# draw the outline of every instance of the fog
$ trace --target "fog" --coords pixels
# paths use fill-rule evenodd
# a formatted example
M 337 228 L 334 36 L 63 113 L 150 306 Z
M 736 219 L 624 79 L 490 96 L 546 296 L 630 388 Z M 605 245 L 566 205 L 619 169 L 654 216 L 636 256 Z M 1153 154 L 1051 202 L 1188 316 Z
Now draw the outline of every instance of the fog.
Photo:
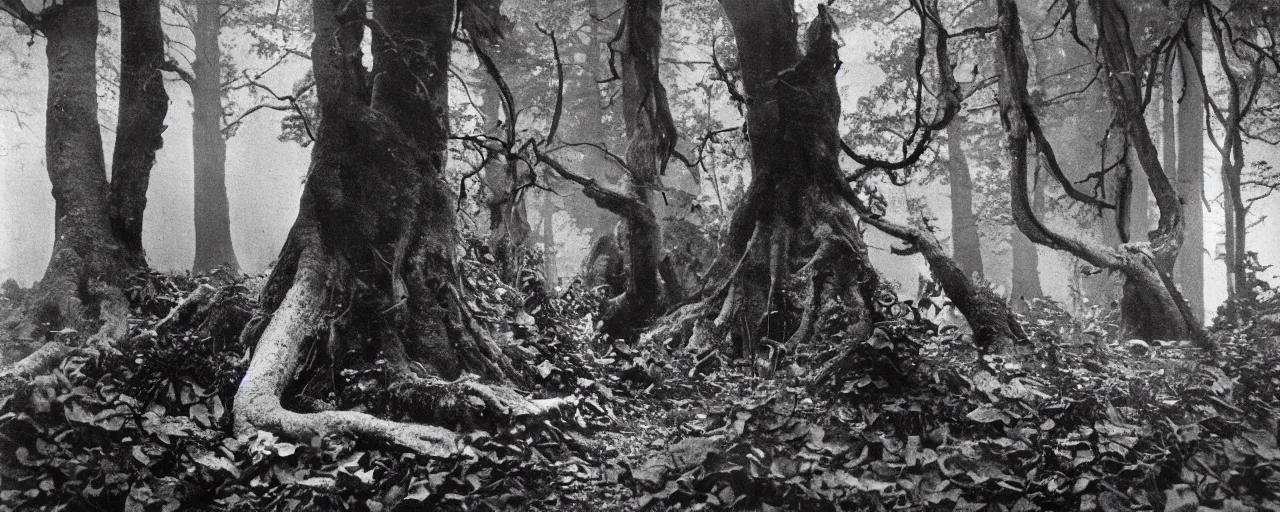
M 54 204 L 43 162 L 45 76 L 43 39 L 30 41 L 6 27 L 0 39 L 7 49 L 0 74 L 0 156 L 0 280 L 13 278 L 25 287 L 41 277 L 52 249 Z M 278 140 L 283 113 L 266 108 L 248 117 L 236 135 L 228 140 L 226 179 L 231 211 L 231 233 L 243 272 L 263 273 L 275 259 L 293 221 L 308 165 L 309 148 Z M 178 81 L 169 82 L 170 102 L 163 145 L 151 176 L 145 222 L 144 241 L 150 265 L 161 272 L 183 272 L 190 268 L 194 251 L 191 127 L 192 122 L 190 90 Z M 1214 258 L 1223 242 L 1222 211 L 1213 201 L 1220 193 L 1217 151 L 1205 140 L 1206 195 L 1212 203 L 1205 215 L 1205 300 L 1208 319 L 1226 297 L 1223 262 Z M 883 79 L 883 72 L 865 62 L 862 50 L 875 43 L 875 34 L 852 32 L 843 35 L 842 59 L 846 62 L 838 77 L 845 94 L 844 105 L 852 105 Z M 921 258 L 890 256 L 891 238 L 870 229 L 866 235 L 877 267 L 890 279 L 901 284 L 903 293 L 913 294 L 918 276 L 929 274 Z M 1269 216 L 1250 231 L 1249 250 L 1258 252 L 1264 264 L 1278 265 L 1266 275 L 1274 281 L 1280 262 L 1280 197 L 1260 201 L 1254 211 Z M 951 223 L 945 184 L 921 185 L 888 191 L 892 211 L 902 213 L 907 197 L 922 198 L 946 234 Z M 1059 300 L 1067 301 L 1072 260 L 1068 254 L 1040 248 L 1042 278 L 1046 292 Z M 587 236 L 573 230 L 569 217 L 562 213 L 556 216 L 557 238 L 564 244 L 559 261 L 561 276 L 577 271 L 586 252 Z M 105 79 L 99 85 L 101 119 L 108 170 L 110 165 L 116 99 Z M 984 253 L 986 270 L 991 281 L 1007 288 L 1008 250 Z M 285 91 L 306 69 L 305 64 L 294 64 L 272 72 L 270 79 Z M 1280 161 L 1280 150 L 1253 145 L 1247 148 L 1248 160 Z M 232 60 L 252 61 L 246 49 L 230 45 Z M 704 200 L 715 201 L 713 192 L 706 182 L 698 193 Z M 100 38 L 101 46 L 111 47 L 115 37 L 107 33 Z M 530 222 L 539 223 L 539 212 L 531 211 Z M 242 101 L 236 107 L 246 109 L 252 104 Z

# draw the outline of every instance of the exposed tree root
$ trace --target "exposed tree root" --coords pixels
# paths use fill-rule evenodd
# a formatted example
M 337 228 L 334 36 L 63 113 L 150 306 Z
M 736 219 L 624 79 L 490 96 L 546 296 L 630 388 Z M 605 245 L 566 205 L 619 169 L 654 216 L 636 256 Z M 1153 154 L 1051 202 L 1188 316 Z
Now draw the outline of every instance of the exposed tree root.
M 419 453 L 441 456 L 454 451 L 458 437 L 449 429 L 420 422 L 464 424 L 475 419 L 511 419 L 548 414 L 569 400 L 530 401 L 504 384 L 524 382 L 526 372 L 503 353 L 469 309 L 467 293 L 457 267 L 455 201 L 442 177 L 447 133 L 447 70 L 455 3 L 445 0 L 414 2 L 373 1 L 373 73 L 363 67 L 360 56 L 367 14 L 364 2 L 314 0 L 313 64 L 322 119 L 298 215 L 276 266 L 262 293 L 263 320 L 249 322 L 242 338 L 256 341 L 256 349 L 236 395 L 233 410 L 237 430 L 265 429 L 289 437 L 306 439 L 316 435 L 349 434 L 381 440 Z M 342 369 L 381 370 L 389 385 L 375 402 L 339 411 L 314 398 L 334 392 L 342 397 L 337 376 Z M 368 95 L 363 80 L 371 75 L 375 94 Z M 298 404 L 313 412 L 291 411 L 285 404 Z M 416 51 L 401 51 L 409 43 Z

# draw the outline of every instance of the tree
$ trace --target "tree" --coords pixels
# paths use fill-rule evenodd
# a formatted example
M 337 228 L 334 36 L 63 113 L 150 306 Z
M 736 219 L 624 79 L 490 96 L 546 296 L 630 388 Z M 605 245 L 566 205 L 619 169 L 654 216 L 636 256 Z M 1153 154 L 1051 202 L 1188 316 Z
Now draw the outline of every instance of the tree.
M 121 288 L 129 273 L 146 265 L 141 236 L 149 173 L 162 142 L 163 121 L 168 102 L 159 71 L 164 56 L 158 2 L 151 0 L 133 0 L 121 2 L 121 81 L 118 126 L 111 181 L 107 180 L 98 115 L 96 60 L 99 20 L 96 0 L 69 0 L 33 13 L 18 0 L 6 0 L 0 6 L 34 33 L 45 36 L 48 73 L 48 102 L 46 110 L 46 162 L 55 200 L 55 238 L 52 256 L 42 279 L 34 287 L 25 304 L 4 321 L 6 334 L 18 338 L 32 337 L 50 341 L 11 371 L 21 373 L 60 359 L 49 355 L 63 353 L 70 349 L 52 338 L 59 332 L 92 332 L 91 341 L 108 345 L 127 335 L 128 302 Z M 82 311 L 97 312 L 97 318 L 81 318 Z
M 360 434 L 399 444 L 422 453 L 447 454 L 453 449 L 453 433 L 440 427 L 390 421 L 359 412 L 316 409 L 300 413 L 286 409 L 281 402 L 312 343 L 328 340 L 321 369 L 301 368 L 320 391 L 333 388 L 332 374 L 342 368 L 367 368 L 384 363 L 392 381 L 389 393 L 412 420 L 447 419 L 465 405 L 449 401 L 451 397 L 467 394 L 514 416 L 541 412 L 546 404 L 529 402 L 505 387 L 487 385 L 462 376 L 473 374 L 494 384 L 523 382 L 525 373 L 503 354 L 467 307 L 467 294 L 457 269 L 455 200 L 443 178 L 448 125 L 447 81 L 455 6 L 453 1 L 374 0 L 369 21 L 364 1 L 314 0 L 315 37 L 311 53 L 320 117 L 311 166 L 296 221 L 260 299 L 267 319 L 246 329 L 258 345 L 234 401 L 237 429 L 263 428 L 296 438 L 338 432 Z M 364 69 L 362 43 L 366 27 L 372 27 L 372 69 Z
M 747 106 L 747 124 L 752 156 L 752 183 L 735 211 L 706 284 L 691 302 L 672 314 L 672 321 L 651 335 L 656 339 L 689 332 L 693 339 L 714 343 L 730 338 L 738 353 L 752 358 L 763 344 L 772 346 L 772 352 L 802 343 L 819 333 L 839 332 L 852 348 L 872 334 L 874 323 L 882 319 L 874 306 L 882 291 L 878 273 L 870 264 L 857 220 L 861 219 L 905 242 L 925 256 L 935 276 L 975 329 L 979 349 L 998 349 L 1018 341 L 1007 306 L 988 289 L 976 287 L 928 231 L 898 225 L 884 218 L 862 199 L 866 172 L 897 170 L 914 164 L 936 131 L 946 127 L 958 111 L 960 90 L 951 76 L 946 41 L 949 35 L 937 21 L 925 22 L 936 5 L 913 4 L 922 20 L 921 52 L 931 33 L 936 40 L 935 53 L 942 86 L 937 89 L 943 105 L 932 122 L 918 117 L 916 129 L 922 134 L 910 156 L 899 163 L 858 156 L 841 141 L 839 130 L 840 100 L 834 76 L 839 64 L 834 38 L 835 25 L 824 4 L 806 32 L 804 53 L 798 45 L 791 1 L 751 2 L 724 0 L 722 5 L 736 37 Z M 851 349 L 827 363 L 817 378 L 818 382 L 841 377 L 857 356 Z M 842 151 L 864 166 L 864 170 L 850 179 L 841 172 L 839 159 Z M 848 181 L 858 181 L 860 191 L 850 187 Z
M 1254 38 L 1265 42 L 1271 26 L 1276 25 L 1277 15 L 1259 5 L 1241 2 L 1231 6 L 1229 13 L 1210 2 L 1202 2 L 1222 75 L 1226 83 L 1226 101 L 1221 105 L 1211 94 L 1203 96 L 1206 108 L 1221 127 L 1220 136 L 1210 123 L 1207 127 L 1208 137 L 1221 158 L 1220 175 L 1224 197 L 1225 252 L 1223 256 L 1226 264 L 1228 301 L 1241 301 L 1253 293 L 1252 289 L 1246 240 L 1251 222 L 1249 216 L 1252 205 L 1262 197 L 1246 199 L 1245 173 L 1247 164 L 1245 156 L 1245 139 L 1250 137 L 1249 126 L 1258 109 L 1267 106 L 1262 93 L 1263 85 L 1280 70 L 1280 59 L 1275 50 L 1275 41 L 1266 42 L 1264 46 L 1250 41 Z M 1198 68 L 1191 79 L 1198 89 L 1208 90 L 1204 69 Z M 1229 306 L 1228 315 L 1233 316 L 1239 312 Z M 1233 323 L 1238 318 L 1226 318 Z
M 192 138 L 194 169 L 194 198 L 195 254 L 191 269 L 196 272 L 204 272 L 224 266 L 236 272 L 239 268 L 230 233 L 230 213 L 225 181 L 226 155 L 226 143 L 223 130 L 224 102 L 223 58 L 220 38 L 225 12 L 221 0 L 181 0 L 170 5 L 170 10 L 177 14 L 185 27 L 189 29 L 193 37 L 192 51 L 194 56 L 187 71 L 171 60 L 165 69 L 176 72 L 191 90 L 193 107 L 192 116 L 193 121 Z
M 974 189 L 969 166 L 962 143 L 962 128 L 955 126 L 947 128 L 948 171 L 953 229 L 953 254 L 957 264 L 966 273 L 981 278 L 984 274 L 983 268 L 982 249 L 977 220 L 973 206 Z
M 604 314 L 602 331 L 615 336 L 632 338 L 663 310 L 678 286 L 670 278 L 662 279 L 663 251 L 662 228 L 652 203 L 652 191 L 661 189 L 661 175 L 674 148 L 675 133 L 665 89 L 660 81 L 658 72 L 662 32 L 662 3 L 657 0 L 627 0 L 624 5 L 619 34 L 618 65 L 622 86 L 622 106 L 628 144 L 622 163 L 626 171 L 626 190 L 616 190 L 600 184 L 595 180 L 572 172 L 562 163 L 535 147 L 539 159 L 561 176 L 582 186 L 584 193 L 600 207 L 610 211 L 622 218 L 620 247 L 624 247 L 627 275 L 625 291 L 613 298 Z
M 1125 277 L 1122 315 L 1126 330 L 1133 336 L 1145 339 L 1192 339 L 1203 344 L 1207 342 L 1203 328 L 1172 280 L 1172 270 L 1181 244 L 1184 221 L 1178 193 L 1161 166 L 1143 114 L 1143 92 L 1137 73 L 1116 71 L 1140 69 L 1124 12 L 1113 0 L 1092 0 L 1090 6 L 1098 32 L 1097 47 L 1107 74 L 1107 84 L 1114 117 L 1113 125 L 1120 129 L 1127 142 L 1126 160 L 1131 159 L 1146 175 L 1160 211 L 1157 229 L 1152 232 L 1150 246 L 1127 244 L 1112 249 L 1057 232 L 1040 221 L 1032 207 L 1027 182 L 1027 146 L 1034 141 L 1037 153 L 1054 174 L 1060 175 L 1050 144 L 1039 124 L 1035 108 L 1027 95 L 1027 64 L 1017 7 L 1013 0 L 1002 0 L 998 3 L 999 13 L 998 45 L 996 54 L 999 71 L 999 101 L 1002 122 L 1007 132 L 1011 164 L 1009 177 L 1015 222 L 1021 231 L 1035 243 L 1068 252 L 1097 267 L 1118 272 Z
M 1176 281 L 1187 298 L 1196 317 L 1201 318 L 1204 310 L 1203 229 L 1203 208 L 1201 200 L 1204 188 L 1203 176 L 1205 109 L 1205 91 L 1203 85 L 1194 79 L 1202 65 L 1202 11 L 1193 1 L 1182 29 L 1186 35 L 1178 46 L 1178 60 L 1182 86 L 1177 104 L 1177 143 L 1176 173 L 1179 195 L 1188 199 L 1182 207 L 1187 229 L 1184 242 L 1191 249 L 1177 255 Z

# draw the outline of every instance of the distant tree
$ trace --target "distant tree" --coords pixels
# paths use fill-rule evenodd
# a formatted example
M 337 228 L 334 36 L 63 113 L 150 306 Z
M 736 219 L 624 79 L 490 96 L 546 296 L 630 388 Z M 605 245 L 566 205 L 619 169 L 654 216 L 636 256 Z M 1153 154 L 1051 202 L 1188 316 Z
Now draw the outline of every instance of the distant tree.
M 1264 175 L 1250 180 L 1245 151 L 1246 139 L 1277 143 L 1251 134 L 1258 112 L 1276 108 L 1280 103 L 1264 94 L 1264 87 L 1280 73 L 1280 52 L 1275 32 L 1280 26 L 1280 8 L 1260 2 L 1240 0 L 1228 3 L 1224 8 L 1206 0 L 1202 4 L 1219 70 L 1226 83 L 1225 91 L 1205 95 L 1206 109 L 1221 128 L 1216 130 L 1211 122 L 1207 127 L 1207 136 L 1218 152 L 1221 160 L 1220 175 L 1223 192 L 1223 207 L 1225 231 L 1225 250 L 1223 256 L 1226 267 L 1228 301 L 1249 300 L 1252 290 L 1246 239 L 1253 220 L 1249 217 L 1254 203 L 1270 194 L 1273 186 Z M 1198 69 L 1191 79 L 1200 88 L 1207 89 L 1206 69 Z M 1245 198 L 1251 189 L 1260 191 L 1258 196 Z M 1237 310 L 1229 307 L 1225 310 L 1231 317 Z M 1214 96 L 1226 96 L 1219 102 Z M 1227 318 L 1233 323 L 1239 318 Z
M 260 81 L 267 73 L 291 61 L 308 58 L 306 53 L 295 48 L 292 40 L 310 29 L 293 14 L 279 9 L 297 9 L 302 6 L 271 3 L 270 7 L 243 0 L 165 0 L 163 4 L 170 16 L 169 27 L 183 32 L 169 39 L 169 58 L 163 69 L 174 73 L 190 89 L 192 100 L 192 131 L 195 253 L 191 268 L 195 272 L 206 272 L 223 266 L 234 272 L 239 270 L 230 228 L 230 208 L 226 184 L 227 140 L 234 135 L 247 116 L 266 108 L 288 112 L 293 116 L 303 115 L 297 101 L 311 87 L 305 77 L 293 95 L 281 96 Z M 252 51 L 269 62 L 258 72 L 250 73 L 247 62 L 238 62 L 224 54 L 225 33 L 229 28 L 247 37 Z M 238 112 L 230 96 L 234 91 L 243 91 L 260 103 Z M 301 140 L 306 133 L 305 119 L 293 135 Z
M 1033 210 L 1027 185 L 1027 146 L 1033 142 L 1039 159 L 1058 175 L 1050 143 L 1039 123 L 1035 106 L 1027 93 L 1027 63 L 1017 5 L 1011 0 L 1000 0 L 997 60 L 1000 71 L 999 101 L 1002 120 L 1007 131 L 1011 163 L 1009 175 L 1014 219 L 1020 230 L 1036 243 L 1068 252 L 1097 267 L 1118 272 L 1125 277 L 1122 317 L 1126 331 L 1132 336 L 1144 339 L 1191 339 L 1207 344 L 1203 327 L 1172 280 L 1173 265 L 1182 244 L 1184 221 L 1178 192 L 1161 165 L 1144 116 L 1144 97 L 1138 73 L 1115 71 L 1143 69 L 1137 57 L 1125 13 L 1114 0 L 1094 0 L 1089 3 L 1098 33 L 1097 49 L 1102 59 L 1113 112 L 1113 124 L 1126 141 L 1125 159 L 1146 174 L 1160 211 L 1160 218 L 1149 248 L 1128 245 L 1112 248 L 1067 235 L 1044 224 Z M 1076 195 L 1082 200 L 1088 197 L 1077 191 Z
M 625 289 L 613 299 L 603 314 L 603 331 L 616 336 L 632 338 L 663 310 L 664 303 L 669 303 L 678 287 L 671 273 L 662 274 L 663 250 L 662 227 L 656 214 L 654 192 L 662 189 L 661 176 L 671 157 L 676 137 L 666 91 L 660 80 L 659 69 L 662 34 L 662 3 L 658 0 L 625 0 L 617 45 L 617 66 L 622 86 L 622 106 L 628 144 L 622 162 L 626 171 L 623 191 L 604 185 L 594 179 L 574 172 L 554 157 L 539 150 L 538 158 L 562 177 L 583 186 L 583 192 L 599 206 L 621 217 L 618 243 L 625 257 L 627 276 Z

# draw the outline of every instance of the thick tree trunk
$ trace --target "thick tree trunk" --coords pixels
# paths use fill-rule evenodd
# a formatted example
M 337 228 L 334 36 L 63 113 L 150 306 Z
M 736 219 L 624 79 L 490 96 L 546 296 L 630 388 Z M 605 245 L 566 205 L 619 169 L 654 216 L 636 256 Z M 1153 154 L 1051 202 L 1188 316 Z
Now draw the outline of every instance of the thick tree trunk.
M 660 174 L 665 166 L 675 142 L 675 135 L 665 91 L 659 79 L 659 61 L 662 36 L 662 0 L 627 0 L 624 5 L 620 66 L 623 92 L 623 116 L 629 141 L 624 159 L 630 169 L 628 185 L 630 194 L 646 207 L 647 214 L 623 216 L 628 270 L 628 281 L 624 301 L 627 307 L 618 313 L 629 317 L 628 328 L 639 328 L 660 313 L 662 285 L 659 270 L 663 249 L 662 229 L 651 204 L 653 192 L 662 188 Z
M 1196 318 L 1203 320 L 1204 310 L 1204 278 L 1203 259 L 1204 247 L 1202 198 L 1204 185 L 1203 177 L 1205 114 L 1205 98 L 1203 86 L 1198 79 L 1201 66 L 1203 11 L 1193 4 L 1186 25 L 1186 45 L 1179 45 L 1178 56 L 1183 85 L 1177 109 L 1177 132 L 1178 140 L 1177 171 L 1178 191 L 1183 201 L 1181 206 L 1186 228 L 1183 244 L 1186 248 L 1178 254 L 1175 279 Z
M 1034 132 L 1038 152 L 1051 151 L 1048 142 L 1038 128 L 1034 109 L 1027 96 L 1027 67 L 1017 7 L 1013 0 L 1000 0 L 999 5 L 999 28 L 997 62 L 1000 73 L 999 101 L 1002 121 L 1008 133 L 1008 144 L 1011 161 L 1010 176 L 1013 217 L 1020 230 L 1036 243 L 1068 252 L 1095 266 L 1121 273 L 1125 278 L 1122 314 L 1128 335 L 1144 339 L 1188 339 L 1207 344 L 1204 331 L 1170 277 L 1181 240 L 1183 226 L 1178 194 L 1160 164 L 1142 113 L 1142 89 L 1133 73 L 1108 73 L 1108 87 L 1117 123 L 1133 143 L 1133 159 L 1147 175 L 1160 212 L 1157 229 L 1151 232 L 1151 245 L 1126 244 L 1114 249 L 1073 238 L 1051 230 L 1038 219 L 1030 204 L 1027 186 L 1027 145 Z M 1137 59 L 1124 15 L 1114 0 L 1094 0 L 1090 3 L 1099 31 L 1099 51 L 1108 70 L 1137 69 Z
M 984 274 L 981 241 L 976 217 L 973 210 L 973 184 L 967 159 L 964 152 L 961 127 L 953 126 L 947 128 L 947 139 L 950 197 L 953 231 L 952 236 L 954 261 L 967 276 L 975 276 L 980 280 Z
M 801 59 L 790 1 L 753 1 L 725 0 L 721 3 L 737 37 L 739 60 L 744 70 L 744 87 L 749 98 L 747 118 L 752 152 L 752 182 L 742 204 L 734 211 L 731 226 L 702 291 L 650 336 L 683 336 L 697 344 L 730 342 L 734 352 L 753 358 L 765 344 L 776 354 L 779 349 L 807 342 L 817 334 L 834 335 L 841 331 L 845 339 L 855 343 L 870 336 L 874 319 L 872 306 L 881 283 L 871 264 L 855 216 L 838 191 L 849 188 L 840 170 L 839 97 L 835 84 L 836 50 L 832 38 L 833 24 L 823 5 L 807 36 L 808 53 Z M 824 379 L 843 373 L 846 357 L 831 362 L 823 373 Z M 844 306 L 843 314 L 832 310 Z
M 122 247 L 126 261 L 132 268 L 146 267 L 145 252 L 142 243 L 143 222 L 147 188 L 156 153 L 163 144 L 162 134 L 166 127 L 164 121 L 169 106 L 161 69 L 165 59 L 165 38 L 162 30 L 159 0 L 120 0 L 121 38 L 120 86 L 118 120 L 111 172 L 110 213 L 112 231 Z
M 378 0 L 373 3 L 373 74 L 363 69 L 361 43 L 366 25 L 364 3 L 350 0 L 314 0 L 313 65 L 322 120 L 298 217 L 260 300 L 269 317 L 234 402 L 237 429 L 264 428 L 296 438 L 345 431 L 380 439 L 426 453 L 443 454 L 453 450 L 453 434 L 438 427 L 392 422 L 354 411 L 291 412 L 280 398 L 293 390 L 321 392 L 336 385 L 335 375 L 340 368 L 369 368 L 384 360 L 393 382 L 388 392 L 398 414 L 414 420 L 448 421 L 469 407 L 458 396 L 471 395 L 506 416 L 544 413 L 548 405 L 522 399 L 513 392 L 462 377 L 472 373 L 492 383 L 521 382 L 525 375 L 501 351 L 471 313 L 456 264 L 455 201 L 443 179 L 448 122 L 447 79 L 454 7 L 453 1 Z M 303 358 L 313 343 L 322 343 L 318 366 L 304 367 Z
M 66 331 L 89 334 L 90 345 L 111 345 L 127 336 L 128 301 L 121 288 L 129 272 L 146 264 L 139 237 L 149 173 L 160 138 L 167 99 L 156 68 L 163 48 L 158 3 L 148 0 L 122 3 L 122 75 L 118 137 L 113 182 L 108 185 L 97 113 L 96 56 L 99 21 L 96 0 L 74 0 L 55 5 L 25 19 L 45 35 L 48 70 L 48 101 L 46 113 L 46 162 L 55 200 L 55 237 L 53 253 L 45 274 L 23 304 L 2 321 L 3 337 L 47 340 L 41 348 L 0 372 L 0 387 L 12 385 L 14 377 L 32 375 L 56 366 L 66 355 L 80 351 L 64 345 Z
M 236 272 L 239 268 L 230 233 L 229 206 L 225 180 L 226 144 L 222 134 L 223 117 L 220 34 L 222 4 L 215 0 L 198 0 L 196 7 L 196 18 L 193 28 L 196 58 L 192 65 L 193 81 L 191 85 L 193 108 L 194 212 L 196 246 L 192 271 L 203 272 L 225 266 Z
M 97 119 L 96 60 L 98 21 L 96 0 L 72 0 L 43 11 L 38 28 L 45 34 L 48 71 L 48 99 L 46 114 L 46 163 L 55 202 L 55 237 L 52 255 L 44 276 L 34 287 L 27 304 L 5 321 L 7 334 L 20 338 L 52 339 L 54 332 L 67 329 L 93 333 L 96 340 L 107 342 L 118 340 L 126 334 L 127 302 L 119 286 L 127 272 L 121 245 L 111 231 L 107 180 L 99 125 Z M 84 311 L 97 311 L 96 321 L 81 316 Z

